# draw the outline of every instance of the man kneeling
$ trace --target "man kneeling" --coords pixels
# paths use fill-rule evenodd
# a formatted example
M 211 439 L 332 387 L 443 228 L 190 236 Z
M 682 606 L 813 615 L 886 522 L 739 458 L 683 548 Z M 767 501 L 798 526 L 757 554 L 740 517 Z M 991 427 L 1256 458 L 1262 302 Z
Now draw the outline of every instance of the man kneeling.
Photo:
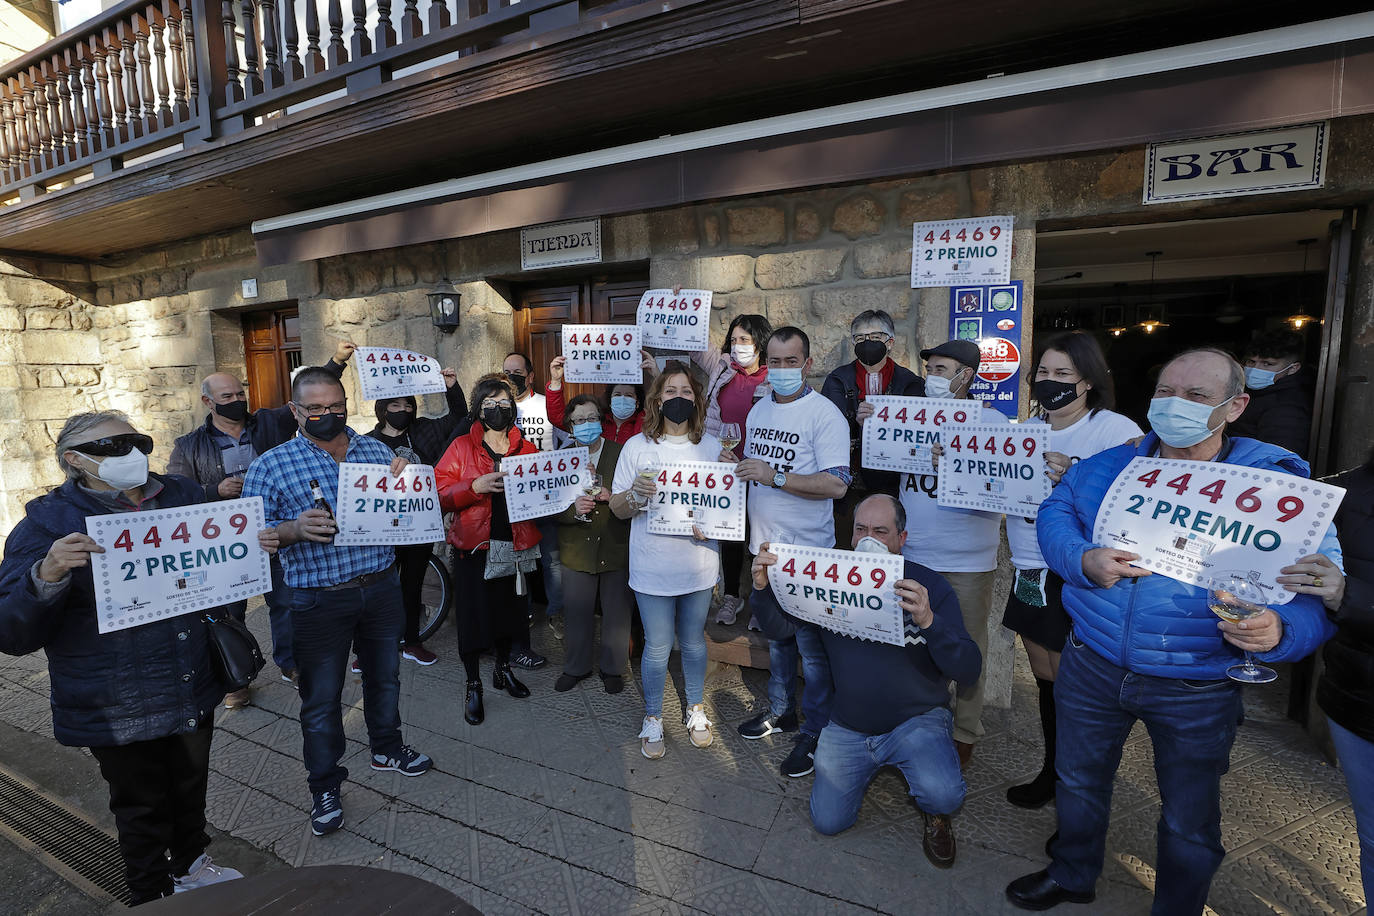
M 956 850 L 950 816 L 964 801 L 966 790 L 952 736 L 949 682 L 974 683 L 981 672 L 981 654 L 966 630 L 954 591 L 941 576 L 924 566 L 906 560 L 904 576 L 894 587 L 905 615 L 905 646 L 873 642 L 820 629 L 833 674 L 835 697 L 830 722 L 821 732 L 815 758 L 815 780 L 810 801 L 812 823 L 821 834 L 836 835 L 855 824 L 866 788 L 878 769 L 889 764 L 901 770 L 925 822 L 923 849 L 930 862 L 941 869 L 953 866 Z M 899 553 L 907 536 L 904 511 L 898 499 L 879 493 L 859 503 L 854 516 L 852 542 L 854 551 Z M 755 589 L 751 597 L 751 607 L 770 640 L 792 636 L 797 623 L 780 607 L 769 584 L 767 570 L 778 558 L 765 543 L 752 566 Z

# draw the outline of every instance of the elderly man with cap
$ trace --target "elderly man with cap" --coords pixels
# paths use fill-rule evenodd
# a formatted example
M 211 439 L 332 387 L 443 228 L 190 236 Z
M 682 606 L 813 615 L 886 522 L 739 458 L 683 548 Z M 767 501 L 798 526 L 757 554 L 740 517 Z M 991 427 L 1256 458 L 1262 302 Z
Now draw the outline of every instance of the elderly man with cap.
M 167 473 L 187 477 L 199 484 L 207 501 L 239 498 L 243 485 L 243 477 L 253 459 L 296 436 L 297 423 L 288 406 L 250 411 L 244 385 L 234 376 L 223 372 L 208 375 L 201 384 L 201 401 L 209 412 L 204 423 L 176 440 L 168 464 Z M 288 611 L 288 593 L 279 559 L 274 555 L 271 566 L 273 589 L 266 597 L 273 643 L 272 655 L 284 681 L 296 684 L 296 672 Z M 322 368 L 340 378 L 356 347 L 350 342 L 338 342 L 334 355 Z M 226 695 L 226 709 L 252 705 L 248 688 Z M 228 605 L 230 612 L 242 620 L 246 610 L 246 602 L 242 601 Z
M 910 522 L 902 554 L 908 559 L 935 570 L 949 583 L 957 596 L 965 627 L 985 658 L 993 599 L 993 580 L 997 569 L 1001 514 L 937 505 L 938 478 L 934 467 L 929 474 L 904 474 L 899 496 Z M 950 340 L 919 352 L 925 363 L 925 396 L 933 398 L 971 399 L 970 390 L 981 358 L 977 344 L 967 340 Z M 960 683 L 954 713 L 954 737 L 961 764 L 966 764 L 984 731 L 981 721 L 984 681 L 981 673 L 975 683 Z M 972 423 L 1009 424 L 1008 417 L 984 402 L 980 414 L 972 417 Z

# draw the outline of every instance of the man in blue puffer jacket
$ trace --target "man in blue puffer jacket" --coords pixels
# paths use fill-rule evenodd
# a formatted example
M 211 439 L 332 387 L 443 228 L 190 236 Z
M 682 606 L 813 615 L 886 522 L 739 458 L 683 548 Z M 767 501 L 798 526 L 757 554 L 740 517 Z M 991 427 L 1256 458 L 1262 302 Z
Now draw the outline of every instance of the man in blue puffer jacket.
M 1138 555 L 1092 544 L 1095 516 L 1116 476 L 1137 456 L 1229 463 L 1308 477 L 1309 466 L 1292 452 L 1254 440 L 1227 437 L 1224 431 L 1245 409 L 1244 371 L 1229 354 L 1211 348 L 1181 353 L 1163 368 L 1148 414 L 1153 432 L 1137 444 L 1108 449 L 1075 465 L 1041 507 L 1037 521 L 1038 539 L 1049 566 L 1065 580 L 1063 602 L 1074 624 L 1056 684 L 1058 837 L 1049 848 L 1054 858 L 1048 869 L 1015 879 L 1006 890 L 1012 904 L 1039 911 L 1063 902 L 1091 903 L 1103 863 L 1113 781 L 1125 740 L 1137 718 L 1146 723 L 1152 741 L 1162 803 L 1153 914 L 1201 914 L 1213 875 L 1224 857 L 1220 828 L 1220 786 L 1243 710 L 1240 686 L 1225 674 L 1245 650 L 1268 662 L 1296 661 L 1312 653 L 1334 631 L 1319 601 L 1305 594 L 1241 623 L 1219 622 L 1207 607 L 1207 591 L 1131 565 Z M 1340 554 L 1333 534 L 1321 552 Z

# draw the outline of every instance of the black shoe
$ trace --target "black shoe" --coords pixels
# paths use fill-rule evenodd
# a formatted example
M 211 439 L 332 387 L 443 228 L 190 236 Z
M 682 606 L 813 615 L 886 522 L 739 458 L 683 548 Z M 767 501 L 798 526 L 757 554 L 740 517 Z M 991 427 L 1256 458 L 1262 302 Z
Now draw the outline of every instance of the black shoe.
M 480 680 L 467 681 L 464 719 L 471 725 L 480 725 L 484 720 L 483 688 Z
M 814 755 L 818 739 L 814 736 L 803 733 L 797 737 L 795 746 L 792 751 L 784 761 L 780 768 L 782 774 L 787 777 L 798 778 L 811 774 L 814 770 Z
M 1006 792 L 1007 801 L 1015 806 L 1026 809 L 1038 809 L 1055 799 L 1056 776 L 1053 769 L 1043 770 L 1029 783 L 1011 787 Z
M 618 694 L 622 692 L 625 684 L 624 677 L 620 675 L 606 675 L 604 674 L 600 676 L 607 694 Z
M 583 680 L 590 675 L 575 676 L 563 672 L 557 679 L 554 686 L 555 691 L 560 692 L 566 692 L 570 690 Z
M 506 691 L 511 697 L 519 699 L 530 697 L 530 690 L 514 676 L 508 665 L 499 665 L 494 670 L 492 684 L 494 689 Z
M 531 650 L 518 650 L 511 656 L 511 663 L 520 667 L 530 670 L 537 669 L 544 666 L 548 661 L 545 657 L 536 653 Z
M 1006 895 L 1009 901 L 1018 908 L 1037 911 L 1049 909 L 1061 903 L 1067 902 L 1083 904 L 1092 903 L 1095 899 L 1095 891 L 1077 892 L 1066 889 L 1051 878 L 1046 869 L 1014 879 L 1006 888 Z
M 774 733 L 796 731 L 799 726 L 798 718 L 795 712 L 790 711 L 781 716 L 775 717 L 770 712 L 766 711 L 741 724 L 738 728 L 739 734 L 746 739 L 755 740 L 765 737 Z

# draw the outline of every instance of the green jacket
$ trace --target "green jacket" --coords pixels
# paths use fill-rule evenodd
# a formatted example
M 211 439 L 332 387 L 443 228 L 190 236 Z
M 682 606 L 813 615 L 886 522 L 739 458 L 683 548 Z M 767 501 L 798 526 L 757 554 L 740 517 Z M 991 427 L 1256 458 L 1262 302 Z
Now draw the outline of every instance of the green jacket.
M 575 520 L 576 510 L 574 505 L 554 517 L 558 526 L 558 537 L 561 562 L 566 568 L 589 574 L 595 574 L 627 568 L 630 522 L 616 518 L 605 503 L 597 502 L 591 514 L 591 523 Z M 598 457 L 597 470 L 608 490 L 613 480 L 622 445 L 603 438 L 601 451 Z

